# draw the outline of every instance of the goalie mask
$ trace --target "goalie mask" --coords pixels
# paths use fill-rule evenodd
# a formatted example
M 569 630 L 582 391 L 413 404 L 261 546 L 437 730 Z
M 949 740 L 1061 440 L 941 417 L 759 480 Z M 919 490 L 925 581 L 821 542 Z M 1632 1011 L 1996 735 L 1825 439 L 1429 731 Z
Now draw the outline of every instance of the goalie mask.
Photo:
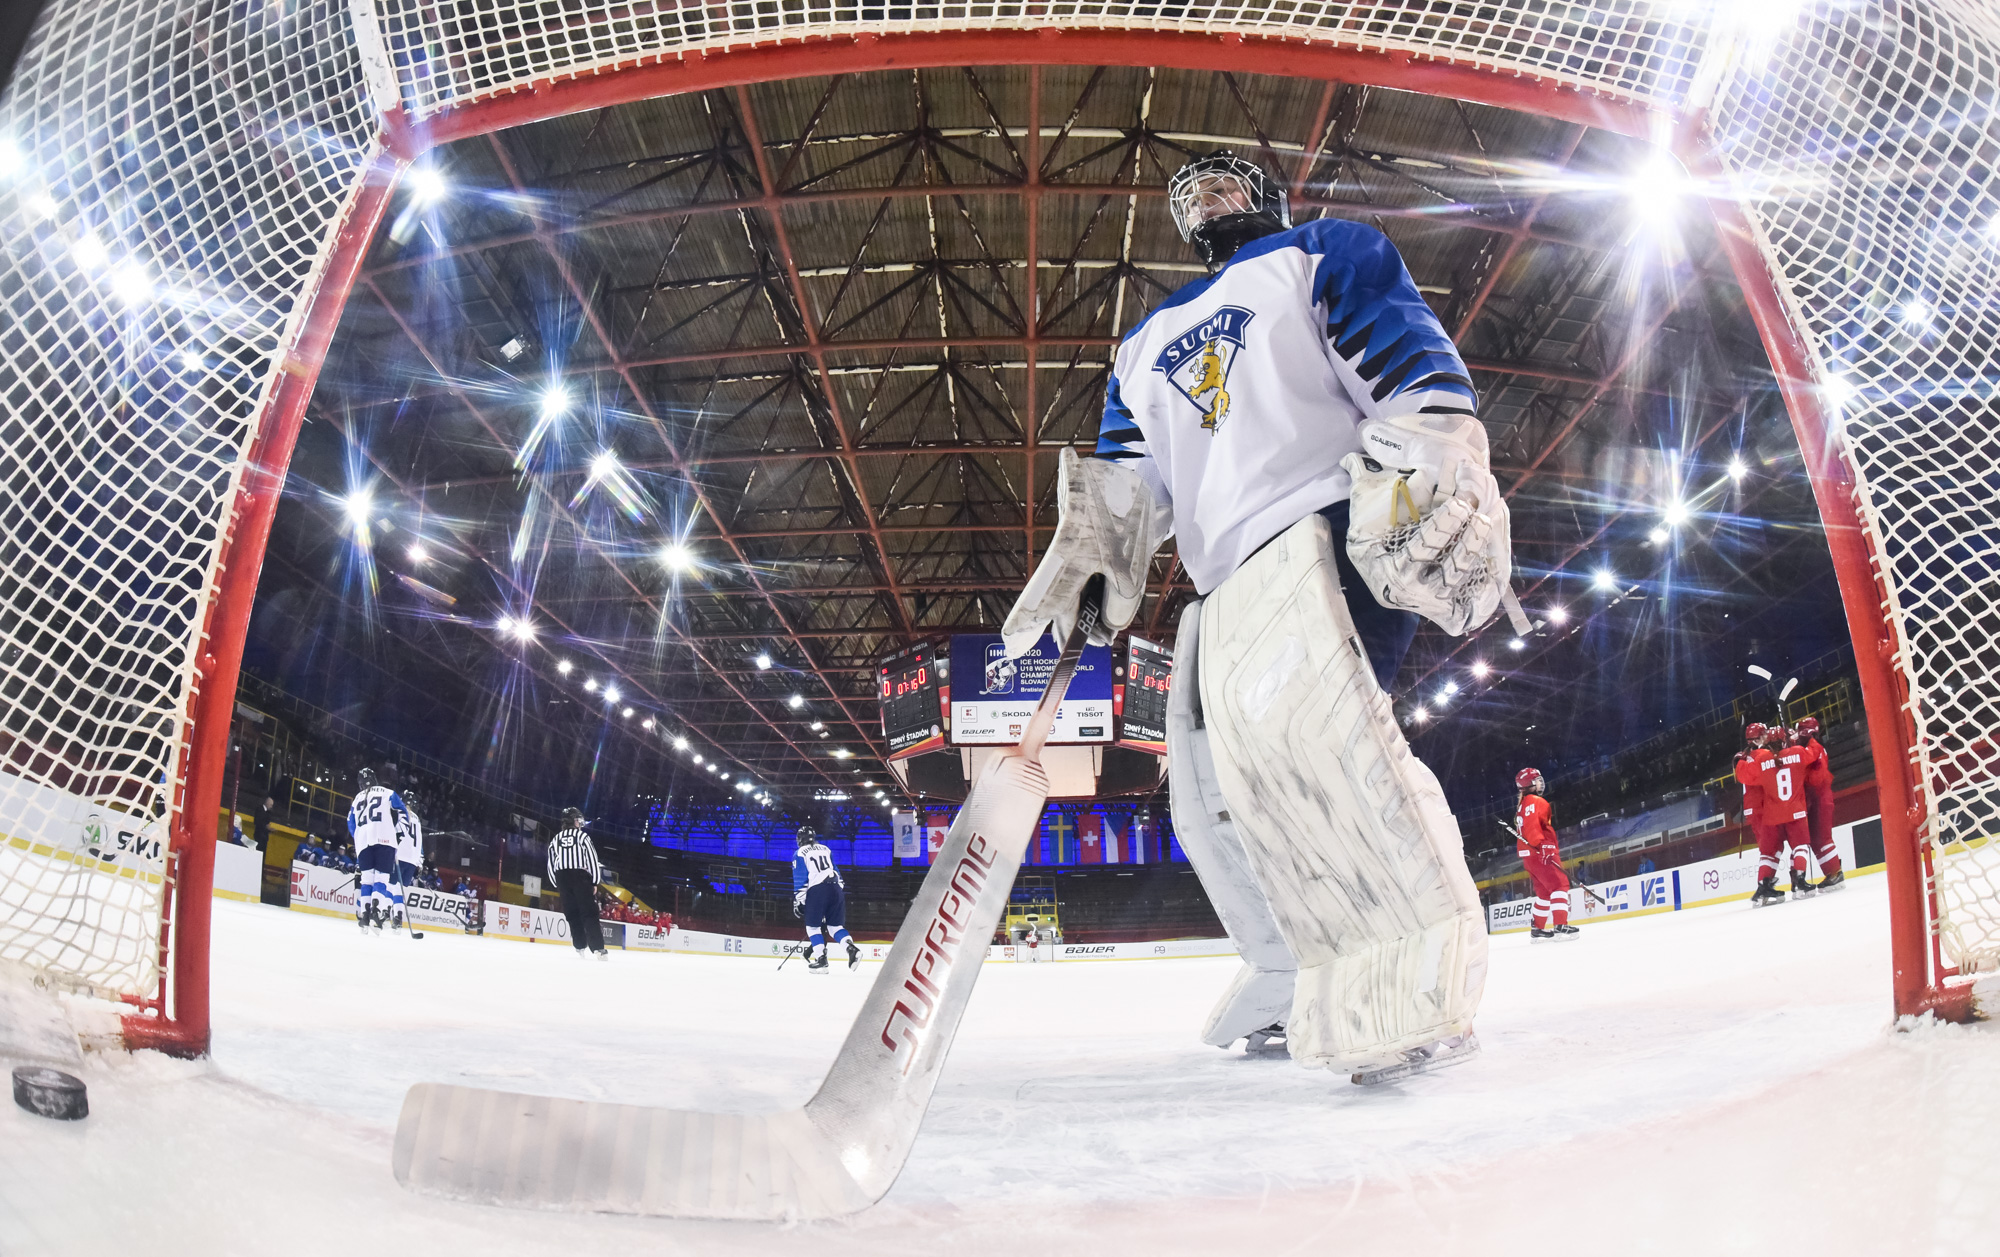
M 1244 243 L 1291 227 L 1287 195 L 1278 180 L 1259 165 L 1224 149 L 1187 163 L 1171 177 L 1168 188 L 1170 212 L 1183 239 L 1192 243 L 1209 269 L 1220 268 Z

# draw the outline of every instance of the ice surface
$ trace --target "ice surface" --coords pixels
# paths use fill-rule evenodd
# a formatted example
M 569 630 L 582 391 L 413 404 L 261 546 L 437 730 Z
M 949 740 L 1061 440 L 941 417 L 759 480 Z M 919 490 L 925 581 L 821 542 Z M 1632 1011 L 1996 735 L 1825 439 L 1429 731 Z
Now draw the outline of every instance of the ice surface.
M 788 1227 L 527 1213 L 451 1204 L 404 1193 L 389 1174 L 389 1147 L 404 1089 L 420 1079 L 686 1107 L 743 1110 L 801 1104 L 817 1085 L 877 967 L 819 977 L 765 960 L 638 953 L 580 962 L 568 949 L 452 936 L 365 938 L 341 922 L 249 904 L 215 904 L 215 1058 L 207 1063 L 92 1056 L 88 1121 L 52 1124 L 8 1106 L 0 1117 L 0 1254 L 170 1254 L 438 1252 L 446 1244 L 485 1254 L 637 1250 L 678 1254 L 1109 1253 L 1507 1253 L 1602 1249 L 1634 1253 L 2000 1253 L 2000 1027 L 1891 1033 L 1883 880 L 1869 876 L 1841 894 L 1754 913 L 1742 903 L 1588 927 L 1575 943 L 1498 937 L 1479 1031 L 1485 1053 L 1462 1068 L 1369 1090 L 1287 1061 L 1208 1049 L 1195 1038 L 1234 961 L 1176 960 L 987 967 L 906 1172 L 879 1207 L 847 1221 Z

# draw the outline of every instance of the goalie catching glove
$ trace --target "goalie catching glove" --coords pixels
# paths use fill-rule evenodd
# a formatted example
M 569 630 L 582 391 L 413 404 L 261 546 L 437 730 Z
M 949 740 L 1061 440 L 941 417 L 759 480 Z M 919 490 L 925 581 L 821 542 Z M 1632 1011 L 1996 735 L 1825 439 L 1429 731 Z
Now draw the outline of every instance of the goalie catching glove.
M 1367 421 L 1360 426 L 1363 452 L 1346 455 L 1342 464 L 1352 478 L 1347 554 L 1377 600 L 1387 607 L 1419 613 L 1454 635 L 1463 635 L 1489 621 L 1498 608 L 1511 576 L 1509 510 L 1489 469 L 1487 438 L 1482 424 L 1475 417 L 1432 414 Z
M 1155 552 L 1172 533 L 1171 513 L 1137 472 L 1115 461 L 1081 458 L 1066 446 L 1059 456 L 1058 523 L 1050 546 L 1002 626 L 1005 655 L 1010 660 L 1029 652 L 1053 621 L 1056 641 L 1065 641 L 1077 620 L 1083 588 L 1093 574 L 1106 577 L 1102 617 L 1089 639 L 1092 644 L 1108 644 L 1133 620 L 1143 599 L 1148 571 Z

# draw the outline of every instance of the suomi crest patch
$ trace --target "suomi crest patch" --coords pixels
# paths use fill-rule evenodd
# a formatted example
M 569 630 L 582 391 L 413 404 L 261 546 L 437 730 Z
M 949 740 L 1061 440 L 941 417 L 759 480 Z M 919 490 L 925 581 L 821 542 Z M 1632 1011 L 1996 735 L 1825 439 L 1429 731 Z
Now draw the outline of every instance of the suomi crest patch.
M 1157 358 L 1153 368 L 1161 372 L 1203 415 L 1201 426 L 1213 432 L 1230 416 L 1231 400 L 1228 386 L 1231 369 L 1245 344 L 1244 332 L 1254 312 L 1239 306 L 1222 306 L 1168 343 Z

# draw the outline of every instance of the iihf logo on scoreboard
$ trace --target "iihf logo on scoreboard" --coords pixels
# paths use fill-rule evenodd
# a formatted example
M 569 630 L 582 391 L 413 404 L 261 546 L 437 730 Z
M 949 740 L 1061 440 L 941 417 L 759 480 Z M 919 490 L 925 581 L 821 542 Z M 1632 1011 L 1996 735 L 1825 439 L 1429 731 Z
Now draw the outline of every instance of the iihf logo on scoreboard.
M 1250 310 L 1235 306 L 1223 306 L 1169 343 L 1156 359 L 1155 367 L 1203 414 L 1202 428 L 1216 431 L 1231 413 L 1231 399 L 1228 387 L 1230 370 L 1244 345 L 1244 330 L 1255 314 Z

